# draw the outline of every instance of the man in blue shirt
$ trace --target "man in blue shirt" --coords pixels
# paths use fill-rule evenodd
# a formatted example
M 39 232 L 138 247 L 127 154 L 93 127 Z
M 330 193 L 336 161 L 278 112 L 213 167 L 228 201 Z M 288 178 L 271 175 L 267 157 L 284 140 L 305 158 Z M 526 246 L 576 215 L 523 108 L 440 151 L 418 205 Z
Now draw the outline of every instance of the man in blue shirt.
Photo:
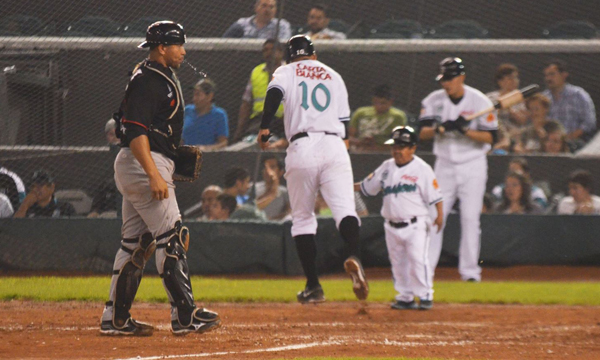
M 587 142 L 593 135 L 596 129 L 596 114 L 594 104 L 589 94 L 582 88 L 571 84 L 567 81 L 569 74 L 566 62 L 556 59 L 550 61 L 543 70 L 545 81 L 548 89 L 542 93 L 552 101 L 548 117 L 560 121 L 565 128 L 568 140 L 577 143 Z
M 214 99 L 216 86 L 212 80 L 206 78 L 199 81 L 194 87 L 194 104 L 185 106 L 185 113 L 182 137 L 185 145 L 197 145 L 201 146 L 202 150 L 216 150 L 227 146 L 229 133 L 228 118 L 226 111 L 219 107 L 214 105 Z

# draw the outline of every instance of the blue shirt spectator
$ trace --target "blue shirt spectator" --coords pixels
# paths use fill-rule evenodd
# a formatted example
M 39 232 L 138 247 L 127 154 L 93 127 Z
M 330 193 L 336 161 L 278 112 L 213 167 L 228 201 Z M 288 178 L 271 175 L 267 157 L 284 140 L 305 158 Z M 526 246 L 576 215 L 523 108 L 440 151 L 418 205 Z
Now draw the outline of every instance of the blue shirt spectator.
M 199 81 L 194 87 L 194 104 L 186 106 L 185 111 L 182 138 L 185 145 L 199 145 L 204 150 L 215 150 L 227 146 L 229 133 L 228 117 L 225 110 L 213 104 L 216 85 L 210 79 L 206 78 Z
M 277 27 L 279 23 L 278 38 L 285 43 L 291 36 L 291 25 L 286 19 L 276 19 L 275 17 L 277 10 L 277 4 L 276 0 L 257 0 L 255 4 L 255 15 L 250 17 L 240 18 L 227 29 L 223 36 L 226 38 L 252 38 L 267 39 L 276 37 Z
M 587 141 L 594 134 L 596 127 L 596 114 L 594 104 L 589 94 L 582 88 L 568 83 L 567 80 L 569 74 L 566 63 L 561 60 L 552 60 L 546 66 L 543 71 L 546 84 L 548 89 L 542 93 L 551 100 L 551 105 L 549 113 L 549 117 L 560 121 L 564 127 L 567 133 L 567 139 L 571 141 Z
M 195 105 L 187 105 L 185 109 L 184 125 L 182 137 L 186 145 L 215 145 L 221 136 L 226 138 L 229 136 L 228 121 L 228 117 L 226 112 L 223 108 L 213 105 L 208 113 L 202 115 L 197 113 Z

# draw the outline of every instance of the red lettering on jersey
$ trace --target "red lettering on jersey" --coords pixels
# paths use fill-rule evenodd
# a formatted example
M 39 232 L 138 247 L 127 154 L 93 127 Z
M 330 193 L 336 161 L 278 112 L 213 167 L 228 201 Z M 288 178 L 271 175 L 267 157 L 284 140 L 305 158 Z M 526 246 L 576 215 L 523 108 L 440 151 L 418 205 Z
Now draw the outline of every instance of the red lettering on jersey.
M 418 179 L 418 177 L 417 176 L 413 176 L 407 175 L 406 174 L 401 177 L 401 179 L 402 179 L 413 182 L 414 183 L 416 183 Z
M 296 68 L 296 76 L 301 77 L 309 78 L 313 80 L 315 79 L 320 80 L 331 80 L 332 78 L 323 67 L 317 66 L 310 66 L 303 64 L 298 64 Z

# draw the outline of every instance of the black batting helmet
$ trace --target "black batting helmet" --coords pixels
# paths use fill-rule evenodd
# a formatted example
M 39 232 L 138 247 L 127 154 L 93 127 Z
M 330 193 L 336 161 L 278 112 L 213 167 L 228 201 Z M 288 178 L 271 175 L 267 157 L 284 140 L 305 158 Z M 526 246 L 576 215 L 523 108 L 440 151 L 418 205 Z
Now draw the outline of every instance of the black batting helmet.
M 437 82 L 450 80 L 455 77 L 461 75 L 465 75 L 465 66 L 461 58 L 455 57 L 449 57 L 442 60 L 439 65 L 440 69 L 440 74 L 435 78 Z
M 288 63 L 298 57 L 303 56 L 309 56 L 314 54 L 314 48 L 312 40 L 308 36 L 302 35 L 295 35 L 289 39 L 286 46 L 287 52 L 287 59 Z
M 390 145 L 403 145 L 412 146 L 416 145 L 417 141 L 417 135 L 413 128 L 409 126 L 396 126 L 392 131 L 391 138 L 383 144 Z
M 142 42 L 138 47 L 143 48 L 149 47 L 153 45 L 182 45 L 187 41 L 183 27 L 179 24 L 172 21 L 159 21 L 152 24 L 147 28 L 146 35 L 146 41 Z

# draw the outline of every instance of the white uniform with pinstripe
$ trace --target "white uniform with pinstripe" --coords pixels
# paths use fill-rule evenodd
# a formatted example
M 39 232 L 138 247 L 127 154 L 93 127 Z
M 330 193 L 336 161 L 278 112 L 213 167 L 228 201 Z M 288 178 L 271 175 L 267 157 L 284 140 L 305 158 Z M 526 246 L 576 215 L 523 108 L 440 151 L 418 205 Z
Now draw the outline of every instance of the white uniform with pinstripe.
M 355 209 L 352 168 L 346 147 L 342 139 L 345 134 L 344 121 L 349 121 L 350 111 L 346 86 L 341 76 L 331 68 L 316 60 L 302 60 L 279 67 L 275 72 L 268 88 L 276 88 L 282 91 L 284 106 L 284 124 L 286 137 L 290 144 L 287 150 L 285 179 L 286 177 L 292 212 L 292 236 L 316 234 L 317 223 L 314 211 L 317 193 L 319 189 L 332 212 L 338 228 L 342 219 L 348 216 L 358 217 Z M 294 136 L 305 132 L 305 136 L 295 139 Z
M 398 293 L 396 301 L 412 302 L 415 296 L 423 300 L 433 300 L 433 273 L 429 267 L 429 259 L 428 255 L 431 229 L 430 206 L 442 201 L 442 196 L 434 173 L 431 167 L 418 156 L 414 156 L 413 160 L 402 166 L 397 166 L 393 158 L 385 161 L 361 183 L 361 191 L 367 196 L 375 196 L 381 191 L 383 195 L 383 203 L 381 214 L 385 219 L 386 242 L 394 280 L 394 287 Z

